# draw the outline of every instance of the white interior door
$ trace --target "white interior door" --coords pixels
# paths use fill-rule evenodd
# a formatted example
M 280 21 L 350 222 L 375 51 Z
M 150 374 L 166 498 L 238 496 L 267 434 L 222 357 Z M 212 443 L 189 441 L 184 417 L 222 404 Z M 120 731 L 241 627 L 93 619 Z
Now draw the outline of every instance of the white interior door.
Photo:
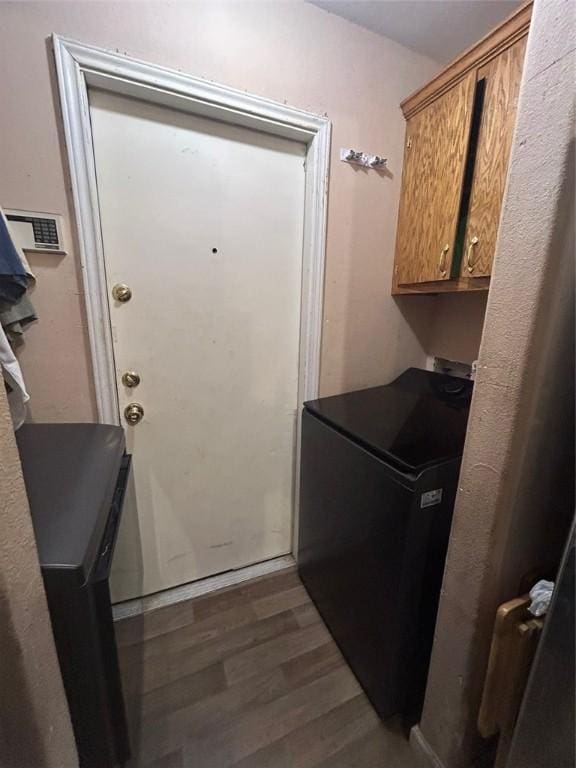
M 304 144 L 113 94 L 91 90 L 90 107 L 120 412 L 133 458 L 136 506 L 126 510 L 115 557 L 112 584 L 113 600 L 132 598 L 291 552 L 297 411 L 305 170 Z M 124 408 L 133 401 L 142 405 L 145 417 L 132 427 L 123 420 Z M 133 296 L 126 304 L 114 301 L 110 292 L 116 283 L 127 283 Z M 131 390 L 120 382 L 125 371 L 136 371 L 142 380 Z

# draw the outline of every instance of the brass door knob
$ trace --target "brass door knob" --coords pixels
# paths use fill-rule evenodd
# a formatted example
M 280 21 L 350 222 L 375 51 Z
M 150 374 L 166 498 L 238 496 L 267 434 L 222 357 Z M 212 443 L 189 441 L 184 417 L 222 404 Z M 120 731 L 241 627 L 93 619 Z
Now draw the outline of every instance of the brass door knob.
M 138 424 L 142 419 L 144 415 L 144 410 L 142 406 L 138 403 L 129 403 L 124 410 L 124 415 L 127 422 L 133 425 Z
M 122 376 L 122 381 L 123 385 L 129 388 L 133 388 L 137 386 L 140 382 L 140 377 L 138 373 L 134 371 L 126 371 Z
M 113 286 L 112 291 L 112 295 L 114 299 L 120 302 L 124 303 L 129 301 L 132 296 L 132 292 L 130 288 L 127 284 L 123 283 L 118 283 Z

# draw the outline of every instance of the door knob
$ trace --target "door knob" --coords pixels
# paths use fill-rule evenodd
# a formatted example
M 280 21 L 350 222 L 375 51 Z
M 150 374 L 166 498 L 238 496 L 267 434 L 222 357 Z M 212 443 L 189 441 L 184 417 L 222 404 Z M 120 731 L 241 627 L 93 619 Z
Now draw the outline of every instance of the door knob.
M 144 410 L 141 404 L 137 403 L 129 403 L 124 410 L 124 415 L 127 422 L 133 425 L 138 424 L 142 419 L 144 415 Z
M 123 283 L 118 283 L 113 286 L 112 291 L 112 295 L 114 299 L 120 302 L 124 303 L 129 301 L 132 296 L 132 292 L 130 288 L 127 284 Z
M 122 381 L 123 385 L 129 388 L 133 388 L 137 386 L 140 382 L 140 376 L 137 372 L 133 371 L 126 371 L 122 376 Z

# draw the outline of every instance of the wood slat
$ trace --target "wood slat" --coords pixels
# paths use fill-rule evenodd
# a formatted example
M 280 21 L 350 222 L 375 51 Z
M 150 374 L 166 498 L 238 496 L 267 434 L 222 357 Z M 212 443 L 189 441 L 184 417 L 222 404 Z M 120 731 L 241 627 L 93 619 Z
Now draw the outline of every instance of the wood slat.
M 337 668 L 346 666 L 345 661 L 335 643 L 330 641 L 300 655 L 283 662 L 281 668 L 289 688 L 296 688 L 305 684 L 332 671 Z
M 391 739 L 390 733 L 381 727 L 377 727 L 321 762 L 314 768 L 415 768 L 414 754 L 409 748 L 405 741 L 398 739 Z
M 290 567 L 279 572 L 266 575 L 248 582 L 219 590 L 215 593 L 149 611 L 143 614 L 123 619 L 115 624 L 116 641 L 119 647 L 123 647 L 144 642 L 187 626 L 208 620 L 213 616 L 217 617 L 215 627 L 220 623 L 224 611 L 231 609 L 238 614 L 243 606 L 254 617 L 251 605 L 252 600 L 267 597 L 300 586 L 300 582 L 295 567 Z
M 335 755 L 347 746 L 375 730 L 380 730 L 382 725 L 374 711 L 367 705 L 364 695 L 354 697 L 287 735 L 285 739 L 291 758 L 291 768 L 312 768 Z
M 342 762 L 362 755 L 361 767 L 384 765 L 388 768 L 403 768 L 402 755 L 407 746 L 402 735 L 381 724 L 294 572 L 258 580 L 154 612 L 144 624 L 145 634 L 139 637 L 131 618 L 119 622 L 119 633 L 128 643 L 121 648 L 121 661 L 134 755 L 129 768 L 305 768 L 320 765 L 354 765 Z M 160 615 L 169 630 L 161 631 Z M 180 625 L 180 610 L 186 620 Z
M 181 750 L 177 750 L 159 759 L 151 762 L 146 762 L 142 764 L 142 768 L 186 768 Z M 132 764 L 133 768 L 137 768 L 136 767 L 133 761 Z
M 127 618 L 115 622 L 115 630 L 116 640 L 119 647 L 132 645 L 166 633 L 187 625 L 194 622 L 194 612 L 193 601 L 187 601 L 179 604 L 181 609 L 177 611 L 175 606 L 168 606 Z
M 121 663 L 129 678 L 132 689 L 140 681 L 140 693 L 142 694 L 226 659 L 235 654 L 299 628 L 293 613 L 288 611 L 269 618 L 240 627 L 197 646 L 179 648 L 179 643 L 172 633 L 166 636 L 166 642 L 163 648 L 156 646 L 152 655 L 147 654 L 145 647 L 142 651 L 135 650 L 130 658 L 121 654 Z
M 293 731 L 283 738 L 234 763 L 233 768 L 277 768 L 282 765 L 291 768 L 312 768 L 336 754 L 366 734 L 379 730 L 383 731 L 386 739 L 386 729 L 379 721 L 373 710 L 368 706 L 364 695 L 359 695 Z
M 220 693 L 200 700 L 191 705 L 157 717 L 152 721 L 148 722 L 138 735 L 136 748 L 141 758 L 158 759 L 174 750 L 175 746 L 183 747 L 191 742 L 209 745 L 216 734 L 243 715 L 265 706 L 286 694 L 289 690 L 281 670 L 277 669 L 270 672 L 264 673 L 226 689 Z
M 326 627 L 322 624 L 315 624 L 303 629 L 299 627 L 288 635 L 284 634 L 266 642 L 232 656 L 224 661 L 224 670 L 230 686 L 244 679 L 250 678 L 260 672 L 277 668 L 284 662 L 297 657 L 313 649 L 326 644 L 330 637 Z
M 295 607 L 293 611 L 296 617 L 299 626 L 304 627 L 308 626 L 313 623 L 316 623 L 322 620 L 316 608 L 312 602 L 308 600 L 305 604 Z
M 253 606 L 256 616 L 261 619 L 266 618 L 280 612 L 306 605 L 309 601 L 306 591 L 300 584 L 290 589 L 286 590 L 278 594 L 266 596 L 253 601 Z
M 201 621 L 192 622 L 150 638 L 138 647 L 135 642 L 128 648 L 124 647 L 120 648 L 120 654 L 128 658 L 151 659 L 156 656 L 164 656 L 167 652 L 172 654 L 193 649 L 206 644 L 213 643 L 226 634 L 244 627 L 252 627 L 257 622 L 258 618 L 251 603 L 242 603 L 223 611 L 219 614 L 209 616 Z M 246 630 L 249 635 L 251 630 Z
M 261 707 L 242 715 L 205 739 L 189 743 L 189 755 L 191 764 L 197 764 L 205 768 L 222 768 L 222 766 L 231 765 L 267 745 L 282 738 L 295 729 L 329 711 L 336 706 L 360 693 L 359 685 L 347 668 L 340 668 Z
M 293 768 L 292 759 L 284 738 L 266 746 L 235 763 L 230 768 Z
M 146 693 L 141 697 L 140 704 L 141 716 L 143 720 L 151 720 L 190 706 L 196 703 L 226 690 L 228 686 L 222 662 L 217 663 L 186 676 L 180 677 L 176 680 Z
M 248 604 L 255 600 L 280 593 L 300 585 L 298 575 L 295 567 L 291 567 L 279 572 L 271 574 L 221 590 L 211 595 L 204 596 L 193 600 L 195 615 L 199 621 L 213 615 L 219 615 L 223 610 L 236 607 L 241 604 Z

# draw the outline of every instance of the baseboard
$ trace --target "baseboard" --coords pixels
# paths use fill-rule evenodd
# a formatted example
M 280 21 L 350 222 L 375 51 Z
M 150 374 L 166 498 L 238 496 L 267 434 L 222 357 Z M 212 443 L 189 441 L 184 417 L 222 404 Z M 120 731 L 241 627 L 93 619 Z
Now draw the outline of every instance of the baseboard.
M 113 604 L 113 616 L 115 621 L 144 613 L 153 610 L 208 594 L 221 589 L 239 584 L 245 581 L 266 575 L 295 566 L 295 561 L 292 555 L 286 555 L 239 569 L 230 571 L 169 589 L 150 595 Z
M 419 768 L 445 768 L 445 766 L 427 741 L 417 724 L 410 729 L 409 743 L 418 760 L 418 764 Z

